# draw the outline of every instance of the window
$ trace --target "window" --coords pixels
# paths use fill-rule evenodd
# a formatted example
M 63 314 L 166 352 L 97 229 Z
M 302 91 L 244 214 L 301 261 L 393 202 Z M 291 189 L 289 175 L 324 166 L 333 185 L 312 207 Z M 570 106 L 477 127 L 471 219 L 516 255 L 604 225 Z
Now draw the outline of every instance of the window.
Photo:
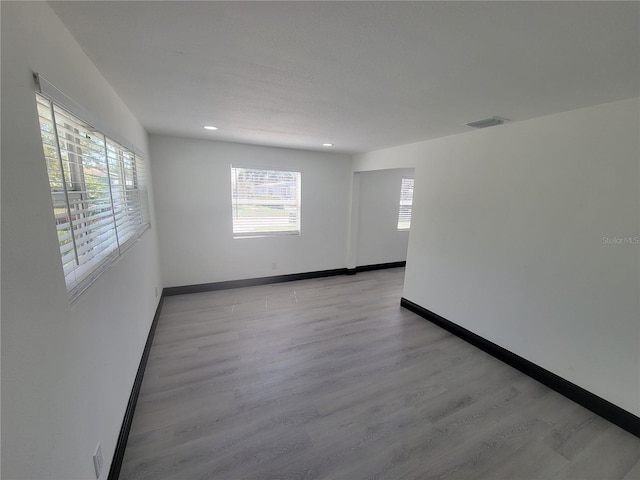
M 280 235 L 300 235 L 301 173 L 294 171 L 268 170 L 251 168 L 238 168 L 231 166 L 233 238 Z
M 71 300 L 76 298 L 121 254 L 149 227 L 147 199 L 144 177 L 144 163 L 141 157 L 106 136 L 81 119 L 62 108 L 43 95 L 36 94 L 36 99 L 45 159 L 47 167 L 62 263 L 68 292 Z
M 401 186 L 398 221 L 397 228 L 399 230 L 409 230 L 411 222 L 412 208 L 413 195 L 414 179 L 410 178 L 402 178 Z

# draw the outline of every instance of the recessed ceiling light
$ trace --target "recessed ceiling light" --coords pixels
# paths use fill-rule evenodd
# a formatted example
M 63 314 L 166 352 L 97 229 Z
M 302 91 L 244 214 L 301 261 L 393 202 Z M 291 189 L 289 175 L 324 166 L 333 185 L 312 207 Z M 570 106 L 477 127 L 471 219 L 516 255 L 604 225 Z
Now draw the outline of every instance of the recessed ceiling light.
M 331 143 L 323 143 L 322 145 L 325 147 L 331 147 L 334 145 Z
M 218 128 L 214 126 L 207 125 L 206 124 L 203 128 L 207 130 L 217 130 Z

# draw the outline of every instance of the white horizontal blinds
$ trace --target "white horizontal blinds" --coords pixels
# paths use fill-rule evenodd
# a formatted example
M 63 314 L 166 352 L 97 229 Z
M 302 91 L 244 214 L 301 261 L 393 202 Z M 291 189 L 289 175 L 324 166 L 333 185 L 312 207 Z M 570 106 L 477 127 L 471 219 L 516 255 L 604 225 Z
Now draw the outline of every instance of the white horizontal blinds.
M 397 230 L 407 230 L 410 228 L 412 212 L 414 179 L 410 178 L 402 178 L 401 186 L 398 221 Z
M 141 212 L 146 211 L 146 199 L 142 198 L 146 191 L 140 188 L 142 179 L 138 177 L 135 154 L 111 140 L 79 118 L 40 95 L 36 95 L 44 151 L 49 178 L 61 256 L 69 296 L 74 299 L 95 280 L 122 251 L 128 241 L 136 238 L 147 226 L 148 222 Z
M 268 170 L 262 169 L 232 167 L 232 189 L 233 229 L 234 237 L 259 236 L 289 234 L 300 234 L 301 173 L 294 171 Z
M 111 191 L 118 242 L 122 248 L 142 233 L 148 225 L 148 218 L 146 196 L 146 190 L 144 186 L 144 164 L 143 159 L 107 137 L 106 142 L 106 149 L 109 162 L 111 185 Z
M 137 188 L 137 194 L 139 198 L 140 212 L 140 219 L 142 223 L 138 227 L 138 234 L 142 234 L 150 225 L 150 219 L 147 186 L 147 178 L 146 163 L 144 158 L 136 154 L 135 157 L 136 170 Z
M 147 203 L 144 199 L 146 198 L 146 191 L 143 186 L 144 185 L 142 181 L 145 177 L 144 162 L 142 158 L 129 152 L 129 155 L 125 155 L 125 178 L 126 194 L 128 210 L 128 223 L 130 224 L 135 236 L 139 235 L 148 226 L 148 220 Z
M 116 229 L 116 233 L 119 245 L 124 243 L 126 239 L 123 226 L 126 208 L 124 194 L 124 184 L 122 168 L 122 152 L 118 144 L 107 138 L 106 139 L 106 146 L 105 150 L 108 162 L 110 180 L 111 194 L 111 199 L 113 207 L 113 213 Z
M 59 243 L 63 267 L 66 274 L 74 269 L 77 262 L 71 224 L 71 214 L 67 204 L 64 177 L 69 175 L 69 163 L 61 163 L 59 154 L 56 131 L 50 102 L 41 96 L 37 96 L 37 103 L 44 154 L 47 167 Z M 63 177 L 62 170 L 63 165 L 67 174 Z
M 67 197 L 75 242 L 77 264 L 81 267 L 85 265 L 95 265 L 108 259 L 108 256 L 118 248 L 117 240 L 113 223 L 114 219 L 110 195 L 109 174 L 104 145 L 104 136 L 62 109 L 54 106 L 54 112 L 61 157 L 64 164 L 68 164 L 68 170 L 65 170 Z M 89 273 L 84 269 L 76 269 L 77 282 Z

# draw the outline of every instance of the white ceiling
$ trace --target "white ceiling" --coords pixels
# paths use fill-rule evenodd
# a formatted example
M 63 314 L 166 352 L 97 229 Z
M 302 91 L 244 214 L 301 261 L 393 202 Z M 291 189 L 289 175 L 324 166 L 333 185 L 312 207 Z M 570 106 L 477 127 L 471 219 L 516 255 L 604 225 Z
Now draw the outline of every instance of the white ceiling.
M 52 6 L 84 50 L 150 133 L 320 150 L 322 142 L 334 142 L 336 152 L 364 152 L 469 131 L 464 123 L 493 115 L 517 121 L 640 95 L 640 2 L 148 2 L 71 2 L 52 2 Z M 201 129 L 205 123 L 220 127 L 216 133 Z

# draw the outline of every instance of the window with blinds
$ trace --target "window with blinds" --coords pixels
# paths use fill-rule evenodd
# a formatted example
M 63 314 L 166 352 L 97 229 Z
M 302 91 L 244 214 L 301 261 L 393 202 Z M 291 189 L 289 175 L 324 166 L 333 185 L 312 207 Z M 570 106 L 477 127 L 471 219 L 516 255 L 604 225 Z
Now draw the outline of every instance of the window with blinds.
M 41 135 L 49 180 L 62 263 L 68 292 L 71 300 L 77 298 L 107 267 L 149 227 L 147 197 L 144 179 L 144 163 L 143 159 L 42 95 L 36 94 Z
M 397 230 L 410 230 L 411 221 L 413 196 L 414 179 L 412 178 L 402 178 L 401 184 L 399 208 Z
M 234 238 L 281 235 L 300 235 L 301 182 L 301 172 L 293 171 L 270 170 L 250 168 L 239 168 L 231 166 L 232 203 L 233 233 Z

